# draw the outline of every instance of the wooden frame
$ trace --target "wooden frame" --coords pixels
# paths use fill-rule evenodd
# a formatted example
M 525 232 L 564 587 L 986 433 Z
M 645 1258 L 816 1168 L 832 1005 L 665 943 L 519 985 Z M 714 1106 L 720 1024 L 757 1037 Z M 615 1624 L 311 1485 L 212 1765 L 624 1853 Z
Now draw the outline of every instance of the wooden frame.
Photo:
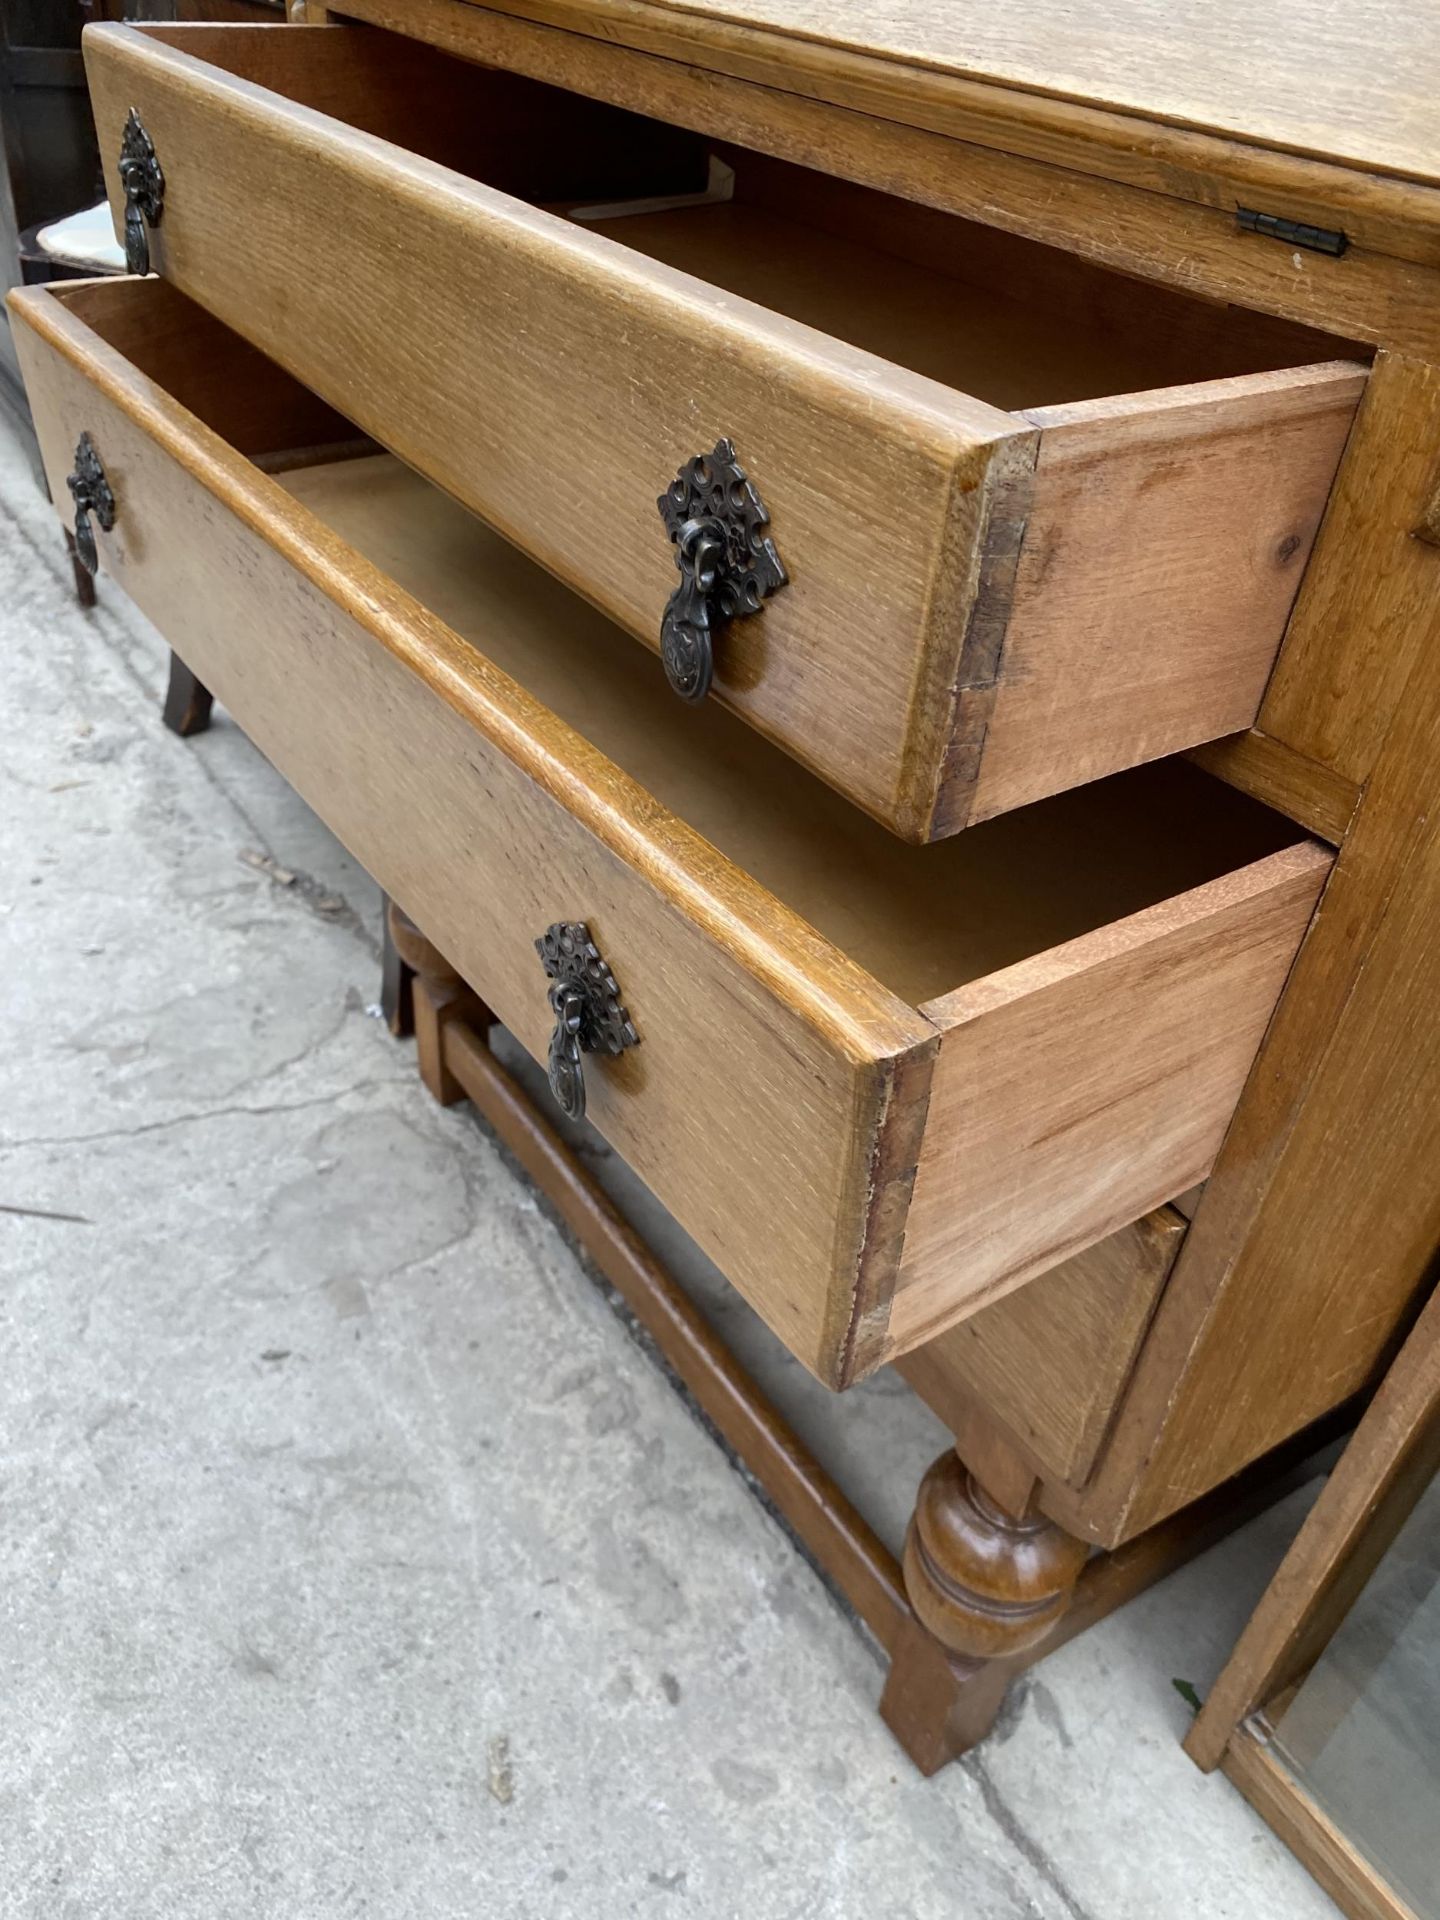
M 1440 1292 L 1429 1300 L 1222 1672 L 1185 1742 L 1187 1752 L 1205 1771 L 1220 1766 L 1353 1920 L 1414 1920 L 1411 1911 L 1278 1762 L 1268 1748 L 1270 1710 L 1308 1671 L 1357 1598 L 1440 1466 Z
M 1434 190 L 1167 129 L 1140 150 L 1132 122 L 947 79 L 942 94 L 900 67 L 815 54 L 826 76 L 812 87 L 803 44 L 620 0 L 517 0 L 504 12 L 454 0 L 352 0 L 341 10 L 310 3 L 310 21 L 343 11 L 466 55 L 1069 249 L 1127 271 L 1381 344 L 1358 427 L 1255 729 L 1199 754 L 1208 766 L 1342 846 L 1340 862 L 1111 1423 L 1105 1449 L 1084 1489 L 1042 1482 L 1045 1510 L 1083 1538 L 1112 1542 L 1143 1530 L 1373 1381 L 1440 1232 L 1440 1203 L 1425 1163 L 1440 1104 L 1440 954 L 1412 933 L 1440 910 L 1433 737 L 1440 720 L 1440 546 L 1413 535 L 1430 524 L 1440 471 L 1435 430 L 1440 334 Z M 1316 258 L 1299 277 L 1287 250 L 1233 230 L 1235 182 L 1261 193 L 1287 188 L 1289 211 L 1348 223 L 1355 243 L 1341 262 Z M 1261 1384 L 1276 1326 L 1282 1300 L 1291 1360 L 1276 1392 Z M 1362 1274 L 1368 1311 L 1346 1310 Z M 1236 1354 L 1254 1376 L 1232 1391 Z M 977 1413 L 1011 1439 L 980 1396 Z
M 1283 1842 L 1287 1844 L 1340 1909 L 1353 1920 L 1420 1920 L 1409 1904 L 1390 1887 L 1272 1756 L 1258 1724 L 1238 1728 L 1224 1764 L 1226 1775 Z
M 757 4 L 692 5 L 678 21 L 675 9 L 655 0 L 505 0 L 493 12 L 610 42 L 964 141 L 1230 212 L 1241 188 L 1281 195 L 1295 218 L 1343 225 L 1360 245 L 1404 258 L 1435 260 L 1440 210 L 1427 190 L 1440 183 L 1435 157 L 1412 132 L 1430 75 L 1422 55 L 1402 68 L 1372 24 L 1348 42 L 1333 8 L 1291 9 L 1292 37 L 1233 65 L 1226 57 L 1255 21 L 1252 8 L 1212 7 L 1214 68 L 1198 72 L 1192 20 L 1167 42 L 1159 16 L 1122 9 L 1100 21 L 1069 6 L 1032 8 L 1024 18 L 982 6 L 912 7 L 902 28 L 885 9 L 843 4 L 823 9 Z M 480 0 L 429 0 L 434 14 L 418 29 L 430 38 L 444 22 L 463 34 L 462 4 L 478 8 Z M 312 2 L 304 17 L 358 16 L 373 0 L 326 6 Z M 1128 60 L 1117 63 L 1110 34 L 1114 26 L 1129 28 Z M 1408 81 L 1411 112 L 1407 119 L 1396 101 Z M 1398 136 L 1384 149 L 1386 119 L 1396 122 Z
M 1154 124 L 1122 115 L 947 76 L 940 85 L 927 71 L 815 45 L 802 35 L 769 34 L 638 0 L 512 0 L 494 9 L 463 0 L 350 0 L 326 9 L 309 0 L 305 17 L 313 26 L 333 17 L 381 25 L 474 58 L 603 97 L 928 204 L 950 208 L 1125 271 L 1427 357 L 1440 353 L 1440 195 L 1426 187 Z M 1292 217 L 1344 229 L 1355 239 L 1342 262 L 1318 254 L 1298 274 L 1290 250 L 1237 229 L 1234 208 L 1245 192 L 1264 202 L 1279 194 Z
M 822 1469 L 505 1068 L 487 1045 L 493 1016 L 441 954 L 391 902 L 386 904 L 381 1000 L 392 1032 L 415 1039 L 420 1077 L 441 1105 L 468 1099 L 481 1120 L 515 1158 L 651 1339 L 663 1360 L 761 1487 L 782 1519 L 875 1638 L 891 1664 L 881 1711 L 898 1741 L 921 1770 L 930 1774 L 983 1737 L 1015 1676 L 1195 1557 L 1237 1525 L 1313 1475 L 1334 1450 L 1333 1429 L 1310 1434 L 1180 1516 L 1114 1552 L 1093 1555 L 1082 1568 L 1069 1606 L 1041 1641 L 985 1664 L 979 1676 L 947 1658 L 918 1618 L 899 1565 L 843 1491 Z
M 1440 202 L 1434 182 L 1383 177 L 1326 158 L 1152 122 L 1043 97 L 634 0 L 510 0 L 500 9 L 451 0 L 354 0 L 328 11 L 310 2 L 310 19 L 343 13 L 490 62 L 1049 243 L 1141 276 L 1374 342 L 1380 349 L 1352 444 L 1255 728 L 1195 757 L 1342 847 L 1340 861 L 1127 1381 L 1117 1396 L 1103 1449 L 1086 1484 L 1072 1488 L 1042 1463 L 1036 1496 L 1045 1512 L 1083 1538 L 1110 1543 L 1143 1531 L 1374 1381 L 1421 1288 L 1440 1232 L 1440 1202 L 1428 1158 L 1440 1119 L 1440 949 L 1420 931 L 1440 918 L 1440 781 L 1432 746 L 1440 726 L 1440 549 L 1433 539 L 1440 486 Z M 1307 258 L 1300 274 L 1288 249 L 1236 232 L 1233 208 L 1242 196 L 1350 234 L 1344 259 Z M 977 1381 L 963 1449 L 992 1463 L 1024 1458 L 1023 1437 Z

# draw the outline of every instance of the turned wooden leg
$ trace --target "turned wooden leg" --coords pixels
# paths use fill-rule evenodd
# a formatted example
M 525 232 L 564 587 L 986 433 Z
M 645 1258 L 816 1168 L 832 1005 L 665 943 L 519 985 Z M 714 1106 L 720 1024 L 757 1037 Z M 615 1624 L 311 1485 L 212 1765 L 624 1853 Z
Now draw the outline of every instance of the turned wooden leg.
M 921 1771 L 930 1774 L 983 1739 L 996 1718 L 1013 1668 L 1010 1660 L 1040 1642 L 1066 1612 L 1089 1548 L 1032 1510 L 1018 1516 L 1006 1512 L 981 1487 L 953 1451 L 938 1459 L 922 1481 L 905 1546 L 903 1569 L 907 1595 L 914 1614 L 892 1649 L 892 1664 L 880 1711 Z
M 93 574 L 81 563 L 74 534 L 68 527 L 65 531 L 66 546 L 71 562 L 75 592 L 78 604 L 84 611 L 93 608 L 96 603 L 96 590 Z
M 172 650 L 170 657 L 169 679 L 163 710 L 164 725 L 179 736 L 186 737 L 206 731 L 210 724 L 214 697 Z
M 444 1062 L 444 1028 L 458 1017 L 483 1030 L 493 1024 L 493 1016 L 449 962 L 392 900 L 386 908 L 387 948 L 394 948 L 395 1014 L 387 1007 L 393 1031 L 401 1033 L 407 1016 L 415 1034 L 420 1076 L 433 1097 L 442 1105 L 452 1105 L 465 1097 L 464 1091 Z M 382 978 L 382 1006 L 391 970 L 387 951 L 386 970 Z M 409 1009 L 405 1010 L 405 979 L 409 975 Z

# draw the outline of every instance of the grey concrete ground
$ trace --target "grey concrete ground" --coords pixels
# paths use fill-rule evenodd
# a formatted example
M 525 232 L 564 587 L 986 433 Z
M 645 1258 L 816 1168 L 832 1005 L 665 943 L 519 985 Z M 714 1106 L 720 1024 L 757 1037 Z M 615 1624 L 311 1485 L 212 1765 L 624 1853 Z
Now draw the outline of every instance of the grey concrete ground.
M 870 1916 L 930 1920 L 1210 1920 L 1334 1912 L 1222 1780 L 1201 1778 L 1178 1750 L 1187 1711 L 1171 1680 L 1208 1684 L 1299 1517 L 1294 1501 L 1063 1652 L 1024 1685 L 988 1748 L 928 1784 L 915 1777 L 876 1718 L 879 1658 L 607 1306 L 565 1241 L 465 1110 L 437 1111 L 376 1017 L 378 900 L 370 882 L 227 721 L 187 746 L 159 728 L 163 647 L 112 589 L 89 617 L 76 611 L 58 533 L 15 446 L 0 440 L 0 701 L 5 709 L 0 857 L 0 1313 L 0 1914 L 8 1920 L 397 1920 L 694 1914 L 711 1920 Z M 889 1379 L 835 1402 L 809 1386 L 662 1221 L 676 1259 L 892 1541 L 940 1433 Z

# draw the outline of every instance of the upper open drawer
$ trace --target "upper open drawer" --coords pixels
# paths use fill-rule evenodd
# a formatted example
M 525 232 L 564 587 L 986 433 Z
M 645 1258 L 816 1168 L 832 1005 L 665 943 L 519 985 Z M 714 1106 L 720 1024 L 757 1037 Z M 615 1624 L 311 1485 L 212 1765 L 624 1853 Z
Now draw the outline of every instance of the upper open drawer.
M 904 838 L 923 841 L 1106 774 L 1248 726 L 1254 718 L 1366 374 L 1324 337 L 1124 280 L 1048 249 L 687 133 L 365 28 L 210 27 L 87 30 L 86 57 L 117 224 L 128 214 L 120 158 L 132 109 L 129 224 L 153 266 L 652 647 L 668 617 L 670 670 L 693 690 L 713 654 L 715 696 Z M 688 463 L 729 440 L 748 483 L 704 468 L 682 489 L 668 527 L 656 504 Z

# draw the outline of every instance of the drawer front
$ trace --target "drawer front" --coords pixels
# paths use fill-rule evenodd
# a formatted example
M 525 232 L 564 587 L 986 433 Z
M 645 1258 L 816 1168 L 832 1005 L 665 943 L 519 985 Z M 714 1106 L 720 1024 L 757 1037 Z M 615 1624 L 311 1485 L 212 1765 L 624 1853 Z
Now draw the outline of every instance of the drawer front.
M 1030 800 L 1243 728 L 1253 721 L 1364 377 L 1343 365 L 1305 368 L 1030 414 L 1008 412 L 837 339 L 405 149 L 428 121 L 454 118 L 457 87 L 470 89 L 469 167 L 506 180 L 505 145 L 604 151 L 604 128 L 570 118 L 604 110 L 547 93 L 528 124 L 507 105 L 519 82 L 362 29 L 104 28 L 86 33 L 87 66 L 118 224 L 126 213 L 114 159 L 135 108 L 165 171 L 162 217 L 144 234 L 156 269 L 652 647 L 681 574 L 656 500 L 690 461 L 730 441 L 769 521 L 737 517 L 743 536 L 774 542 L 754 577 L 758 609 L 717 629 L 715 696 L 905 839 L 930 840 Z M 637 148 L 667 132 L 631 122 Z
M 615 974 L 640 1042 L 614 1059 L 584 1056 L 590 1118 L 805 1363 L 833 1386 L 874 1362 L 856 1350 L 856 1323 L 891 1286 L 934 1030 L 633 787 L 626 777 L 332 536 L 284 493 L 47 296 L 13 300 L 17 340 L 54 499 L 65 503 L 79 435 L 90 434 L 116 505 L 111 529 L 91 521 L 103 568 L 122 585 L 288 780 L 473 983 L 527 1048 L 544 1061 L 554 1023 L 535 942 L 551 923 L 585 920 Z

